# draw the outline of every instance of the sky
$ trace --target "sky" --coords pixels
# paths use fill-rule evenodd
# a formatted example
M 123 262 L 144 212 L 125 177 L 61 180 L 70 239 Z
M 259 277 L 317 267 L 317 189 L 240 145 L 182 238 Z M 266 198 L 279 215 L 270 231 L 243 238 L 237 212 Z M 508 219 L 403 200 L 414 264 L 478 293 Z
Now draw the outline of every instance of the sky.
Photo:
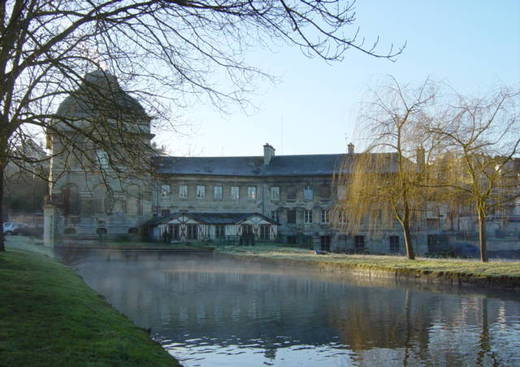
M 368 44 L 380 37 L 379 50 L 384 51 L 393 44 L 398 47 L 406 42 L 405 51 L 394 62 L 374 58 L 350 49 L 341 62 L 327 63 L 317 58 L 307 59 L 298 48 L 278 47 L 273 50 L 255 49 L 247 55 L 250 63 L 275 76 L 277 83 L 262 82 L 250 97 L 255 109 L 244 112 L 237 107 L 224 115 L 208 104 L 196 103 L 180 112 L 182 124 L 179 132 L 171 133 L 160 132 L 154 141 L 166 146 L 168 153 L 178 156 L 241 156 L 262 155 L 265 142 L 271 144 L 279 155 L 344 153 L 348 142 L 354 142 L 357 151 L 367 143 L 361 137 L 358 117 L 360 106 L 369 101 L 370 91 L 383 85 L 391 74 L 402 84 L 418 85 L 427 78 L 447 84 L 457 91 L 466 95 L 482 96 L 501 86 L 520 88 L 520 1 L 445 0 L 425 1 L 401 0 L 384 1 L 374 0 L 358 0 L 356 4 L 357 25 Z

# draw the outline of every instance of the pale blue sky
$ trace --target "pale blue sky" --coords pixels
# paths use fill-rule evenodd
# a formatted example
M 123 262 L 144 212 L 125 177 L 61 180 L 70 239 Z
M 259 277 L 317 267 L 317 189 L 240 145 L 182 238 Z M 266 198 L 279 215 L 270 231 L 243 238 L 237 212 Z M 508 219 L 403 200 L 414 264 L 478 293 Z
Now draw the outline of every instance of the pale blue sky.
M 273 52 L 258 49 L 249 56 L 254 64 L 279 77 L 278 84 L 262 83 L 251 98 L 257 109 L 246 114 L 237 109 L 223 116 L 212 107 L 199 104 L 182 111 L 183 119 L 191 128 L 183 130 L 187 135 L 161 133 L 156 142 L 168 145 L 169 152 L 174 155 L 219 156 L 262 155 L 262 145 L 268 142 L 275 147 L 277 154 L 319 154 L 344 152 L 346 148 L 345 136 L 359 147 L 363 145 L 356 126 L 359 105 L 368 98 L 368 90 L 377 88 L 387 75 L 393 75 L 402 83 L 419 83 L 428 77 L 436 81 L 446 82 L 461 93 L 481 95 L 501 85 L 520 88 L 520 1 L 444 0 L 427 1 L 397 0 L 388 1 L 359 0 L 356 6 L 360 30 L 370 44 L 379 34 L 381 48 L 408 43 L 404 53 L 394 62 L 369 57 L 354 50 L 348 51 L 341 63 L 327 64 L 321 60 L 305 58 L 298 49 L 279 47 Z

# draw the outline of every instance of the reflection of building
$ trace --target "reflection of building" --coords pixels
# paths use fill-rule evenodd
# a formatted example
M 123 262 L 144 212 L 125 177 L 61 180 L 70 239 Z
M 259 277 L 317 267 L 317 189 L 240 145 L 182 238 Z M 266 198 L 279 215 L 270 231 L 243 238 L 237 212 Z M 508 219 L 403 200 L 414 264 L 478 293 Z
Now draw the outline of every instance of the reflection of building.
M 513 365 L 520 356 L 518 345 L 520 303 L 513 293 L 479 294 L 473 289 L 467 291 L 442 287 L 433 292 L 426 284 L 422 290 L 409 286 L 405 288 L 394 279 L 357 278 L 353 284 L 342 274 L 335 275 L 327 272 L 309 272 L 309 268 L 239 260 L 205 255 L 160 255 L 156 253 L 119 252 L 91 250 L 85 259 L 76 258 L 74 262 L 79 273 L 92 288 L 106 297 L 111 304 L 143 328 L 151 328 L 153 334 L 175 355 L 183 348 L 191 348 L 197 358 L 203 358 L 211 365 L 215 365 L 215 356 L 234 347 L 242 353 L 252 350 L 268 359 L 283 358 L 287 361 L 305 361 L 302 366 L 358 365 L 363 366 L 472 366 Z M 239 356 L 230 354 L 220 365 L 235 365 Z M 340 362 L 339 351 L 353 358 L 352 363 Z M 250 365 L 259 359 L 250 359 L 242 365 Z M 254 365 L 263 365 L 261 360 Z

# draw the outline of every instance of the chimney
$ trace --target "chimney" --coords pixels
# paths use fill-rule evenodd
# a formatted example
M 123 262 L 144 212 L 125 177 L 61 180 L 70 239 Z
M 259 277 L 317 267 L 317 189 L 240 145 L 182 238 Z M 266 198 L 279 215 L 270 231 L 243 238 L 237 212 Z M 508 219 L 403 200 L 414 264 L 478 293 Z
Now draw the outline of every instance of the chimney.
M 269 165 L 272 159 L 275 155 L 275 149 L 269 144 L 267 143 L 263 146 L 264 150 L 264 165 Z
M 347 146 L 347 150 L 348 154 L 352 154 L 350 155 L 354 154 L 354 151 L 355 147 L 353 143 L 349 143 Z

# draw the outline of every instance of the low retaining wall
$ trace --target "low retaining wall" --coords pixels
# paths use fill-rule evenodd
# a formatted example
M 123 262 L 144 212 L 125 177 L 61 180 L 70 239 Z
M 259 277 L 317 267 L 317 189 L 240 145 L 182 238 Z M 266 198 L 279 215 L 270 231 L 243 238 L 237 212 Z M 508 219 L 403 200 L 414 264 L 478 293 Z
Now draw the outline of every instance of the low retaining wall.
M 456 287 L 480 287 L 484 288 L 520 290 L 520 278 L 503 276 L 492 277 L 486 276 L 481 277 L 462 273 L 408 269 L 398 269 L 370 268 L 363 265 L 344 264 L 329 262 L 325 260 L 317 261 L 310 261 L 297 259 L 275 258 L 270 258 L 254 255 L 244 255 L 226 254 L 224 255 L 250 261 L 291 265 L 315 269 L 324 272 L 342 273 L 349 276 L 360 277 L 371 280 L 394 280 L 398 282 L 442 285 Z

